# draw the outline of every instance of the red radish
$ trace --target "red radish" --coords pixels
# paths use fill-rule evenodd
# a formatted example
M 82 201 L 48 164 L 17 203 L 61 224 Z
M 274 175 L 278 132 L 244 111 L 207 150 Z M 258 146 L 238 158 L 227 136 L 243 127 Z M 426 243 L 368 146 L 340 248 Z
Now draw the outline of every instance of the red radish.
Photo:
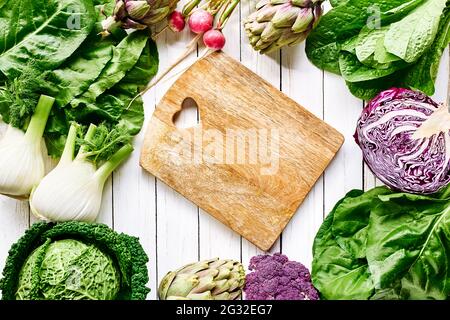
M 206 47 L 210 49 L 215 51 L 220 50 L 224 47 L 226 41 L 225 37 L 221 31 L 214 29 L 206 32 L 203 37 L 203 41 Z
M 191 31 L 197 34 L 203 33 L 211 29 L 212 29 L 214 18 L 210 13 L 203 9 L 196 9 L 191 15 L 188 22 L 189 23 L 189 27 Z
M 178 11 L 174 11 L 169 17 L 169 28 L 174 32 L 181 32 L 185 27 L 185 18 L 182 14 L 182 13 Z

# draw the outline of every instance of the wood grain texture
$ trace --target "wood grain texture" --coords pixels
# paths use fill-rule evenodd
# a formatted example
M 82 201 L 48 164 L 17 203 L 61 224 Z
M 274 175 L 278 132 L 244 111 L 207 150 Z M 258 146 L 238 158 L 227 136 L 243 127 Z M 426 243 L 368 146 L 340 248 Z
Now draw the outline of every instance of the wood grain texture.
M 301 203 L 343 143 L 342 135 L 239 63 L 222 53 L 215 53 L 197 62 L 182 75 L 170 89 L 156 108 L 147 130 L 141 155 L 141 166 L 222 222 L 227 225 L 263 250 L 269 250 Z M 221 133 L 225 142 L 230 136 L 230 129 L 234 130 L 236 140 L 248 138 L 249 132 L 257 132 L 258 143 L 261 147 L 261 135 L 258 130 L 267 130 L 268 136 L 275 131 L 279 136 L 279 147 L 270 141 L 270 153 L 277 155 L 278 169 L 267 174 L 264 162 L 250 162 L 252 144 L 248 143 L 244 148 L 246 163 L 238 163 L 217 157 L 217 164 L 204 160 L 204 153 L 211 141 L 194 140 L 196 135 L 203 136 L 210 128 Z M 200 113 L 201 127 L 178 130 L 173 123 L 173 118 L 180 110 L 185 98 L 191 98 L 197 103 Z M 190 150 L 194 153 L 180 152 L 176 150 Z

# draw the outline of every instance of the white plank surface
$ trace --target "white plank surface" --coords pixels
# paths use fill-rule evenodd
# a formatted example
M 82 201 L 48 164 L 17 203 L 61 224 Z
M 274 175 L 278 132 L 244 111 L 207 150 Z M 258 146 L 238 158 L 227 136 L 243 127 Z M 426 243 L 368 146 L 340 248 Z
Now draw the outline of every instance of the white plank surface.
M 287 48 L 267 56 L 254 52 L 249 45 L 240 22 L 253 8 L 253 2 L 244 1 L 235 12 L 226 29 L 227 44 L 224 50 L 319 117 L 332 125 L 345 135 L 346 141 L 338 155 L 308 196 L 271 251 L 286 253 L 290 258 L 301 262 L 310 268 L 312 259 L 312 241 L 324 217 L 344 194 L 354 188 L 368 189 L 380 184 L 363 163 L 361 153 L 352 136 L 364 102 L 353 97 L 348 91 L 342 78 L 318 70 L 307 60 L 303 44 L 294 48 Z M 98 220 L 122 232 L 139 237 L 150 259 L 148 266 L 150 277 L 149 286 L 152 290 L 148 298 L 157 299 L 157 284 L 167 272 L 192 261 L 217 257 L 241 260 L 246 267 L 251 256 L 262 253 L 256 247 L 230 230 L 162 183 L 143 171 L 138 164 L 139 152 L 145 129 L 135 138 L 135 152 L 121 168 L 115 172 L 105 187 L 102 210 Z M 35 219 L 30 216 L 28 204 L 0 196 L 0 269 L 2 269 L 11 244 L 17 240 Z M 181 54 L 192 37 L 187 31 L 178 36 L 167 31 L 157 39 L 160 58 L 160 70 L 163 70 Z M 193 53 L 162 82 L 144 96 L 147 121 L 156 105 L 179 73 L 185 69 L 196 59 L 197 53 Z M 448 50 L 445 52 L 440 69 L 435 97 L 437 101 L 446 101 L 449 66 Z M 179 121 L 181 125 L 197 124 L 197 112 L 193 109 L 180 114 Z

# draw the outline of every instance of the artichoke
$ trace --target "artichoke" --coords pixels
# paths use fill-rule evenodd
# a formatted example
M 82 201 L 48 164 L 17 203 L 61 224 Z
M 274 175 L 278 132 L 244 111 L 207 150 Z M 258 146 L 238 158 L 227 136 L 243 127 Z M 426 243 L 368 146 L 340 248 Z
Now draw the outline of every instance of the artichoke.
M 323 12 L 322 5 L 323 0 L 262 0 L 256 6 L 256 11 L 246 18 L 244 22 L 244 27 L 249 38 L 250 43 L 255 50 L 261 53 L 268 53 L 287 45 L 292 46 L 304 41 L 310 32 L 317 24 Z
M 231 260 L 221 260 L 217 258 L 215 259 L 207 260 L 190 264 L 183 267 L 173 272 L 169 272 L 162 280 L 158 292 L 161 300 L 233 300 L 240 297 L 245 283 L 245 272 L 241 263 Z
M 113 13 L 110 17 L 103 21 L 102 26 L 103 24 L 104 33 L 108 34 L 114 27 L 121 27 L 125 29 L 134 29 L 141 30 L 160 22 L 167 17 L 174 11 L 179 0 L 146 0 L 142 1 L 130 0 L 116 0 L 116 2 Z

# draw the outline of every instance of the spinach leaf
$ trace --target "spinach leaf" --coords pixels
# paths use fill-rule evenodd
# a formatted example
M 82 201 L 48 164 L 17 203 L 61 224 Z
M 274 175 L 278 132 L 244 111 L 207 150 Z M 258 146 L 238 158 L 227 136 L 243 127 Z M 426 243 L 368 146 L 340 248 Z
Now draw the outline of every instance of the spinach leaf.
M 446 190 L 431 196 L 425 196 L 394 192 L 384 187 L 373 189 L 364 193 L 357 190 L 352 191 L 336 205 L 317 233 L 313 248 L 314 258 L 312 272 L 312 281 L 324 299 L 450 299 L 450 185 Z
M 50 94 L 55 97 L 57 105 L 61 107 L 65 106 L 77 96 L 81 94 L 88 89 L 91 84 L 97 79 L 107 64 L 112 59 L 114 44 L 110 41 L 101 39 L 100 35 L 94 34 L 85 42 L 73 56 L 66 61 L 62 67 L 49 73 L 47 79 L 51 87 L 48 89 L 53 89 Z
M 396 87 L 396 82 L 398 81 L 396 72 L 388 76 L 368 81 L 358 82 L 346 82 L 348 88 L 351 93 L 356 97 L 363 100 L 369 101 L 382 91 L 389 88 Z
M 369 219 L 370 209 L 377 195 L 388 193 L 387 188 L 377 188 L 366 194 L 359 190 L 354 190 L 348 193 L 334 208 L 325 220 L 315 238 L 313 249 L 314 258 L 312 268 L 312 280 L 314 285 L 319 291 L 323 299 L 367 299 L 375 292 L 365 256 L 366 240 Z
M 60 155 L 64 147 L 65 139 L 71 121 L 75 121 L 81 124 L 87 124 L 91 123 L 98 124 L 104 122 L 113 125 L 121 126 L 126 128 L 129 134 L 134 135 L 140 131 L 144 120 L 143 102 L 141 97 L 136 98 L 130 106 L 130 102 L 137 96 L 141 88 L 145 86 L 156 73 L 158 69 L 158 55 L 156 44 L 146 36 L 145 41 L 145 46 L 141 51 L 139 58 L 131 70 L 128 71 L 120 81 L 90 102 L 81 104 L 74 108 L 69 105 L 56 114 L 53 113 L 46 132 L 46 141 L 49 154 L 56 157 Z M 140 42 L 134 42 L 135 45 Z
M 385 37 L 384 44 L 387 51 L 399 57 L 408 63 L 416 62 L 433 43 L 437 33 L 441 16 L 446 4 L 447 0 L 428 0 L 411 12 L 401 20 L 390 25 Z
M 147 42 L 148 34 L 144 31 L 138 31 L 130 34 L 121 41 L 113 50 L 113 56 L 111 60 L 103 70 L 98 78 L 85 92 L 71 102 L 71 107 L 76 108 L 81 104 L 86 105 L 93 104 L 99 96 L 119 82 L 126 74 L 137 62 Z
M 99 76 L 113 56 L 113 49 L 118 43 L 126 37 L 126 33 L 119 29 L 108 37 L 102 38 L 99 33 L 103 30 L 101 22 L 104 18 L 101 13 L 103 6 L 96 4 L 96 23 L 90 35 L 65 63 L 56 70 L 46 73 L 46 79 L 49 83 L 47 90 L 48 95 L 55 97 L 56 103 L 59 107 L 64 107 L 76 97 L 86 91 L 89 87 Z
M 399 280 L 401 284 L 400 296 L 409 299 L 447 299 L 450 293 L 449 281 L 450 277 L 450 204 L 448 199 L 437 199 L 425 196 L 399 193 L 390 195 L 380 196 L 381 204 L 371 211 L 367 253 L 369 267 L 375 287 L 383 289 L 390 288 L 395 281 Z
M 20 0 L 5 2 L 0 11 L 0 71 L 10 79 L 18 76 L 30 60 L 35 61 L 37 70 L 52 70 L 60 65 L 77 49 L 90 33 L 95 23 L 95 16 L 92 0 Z

